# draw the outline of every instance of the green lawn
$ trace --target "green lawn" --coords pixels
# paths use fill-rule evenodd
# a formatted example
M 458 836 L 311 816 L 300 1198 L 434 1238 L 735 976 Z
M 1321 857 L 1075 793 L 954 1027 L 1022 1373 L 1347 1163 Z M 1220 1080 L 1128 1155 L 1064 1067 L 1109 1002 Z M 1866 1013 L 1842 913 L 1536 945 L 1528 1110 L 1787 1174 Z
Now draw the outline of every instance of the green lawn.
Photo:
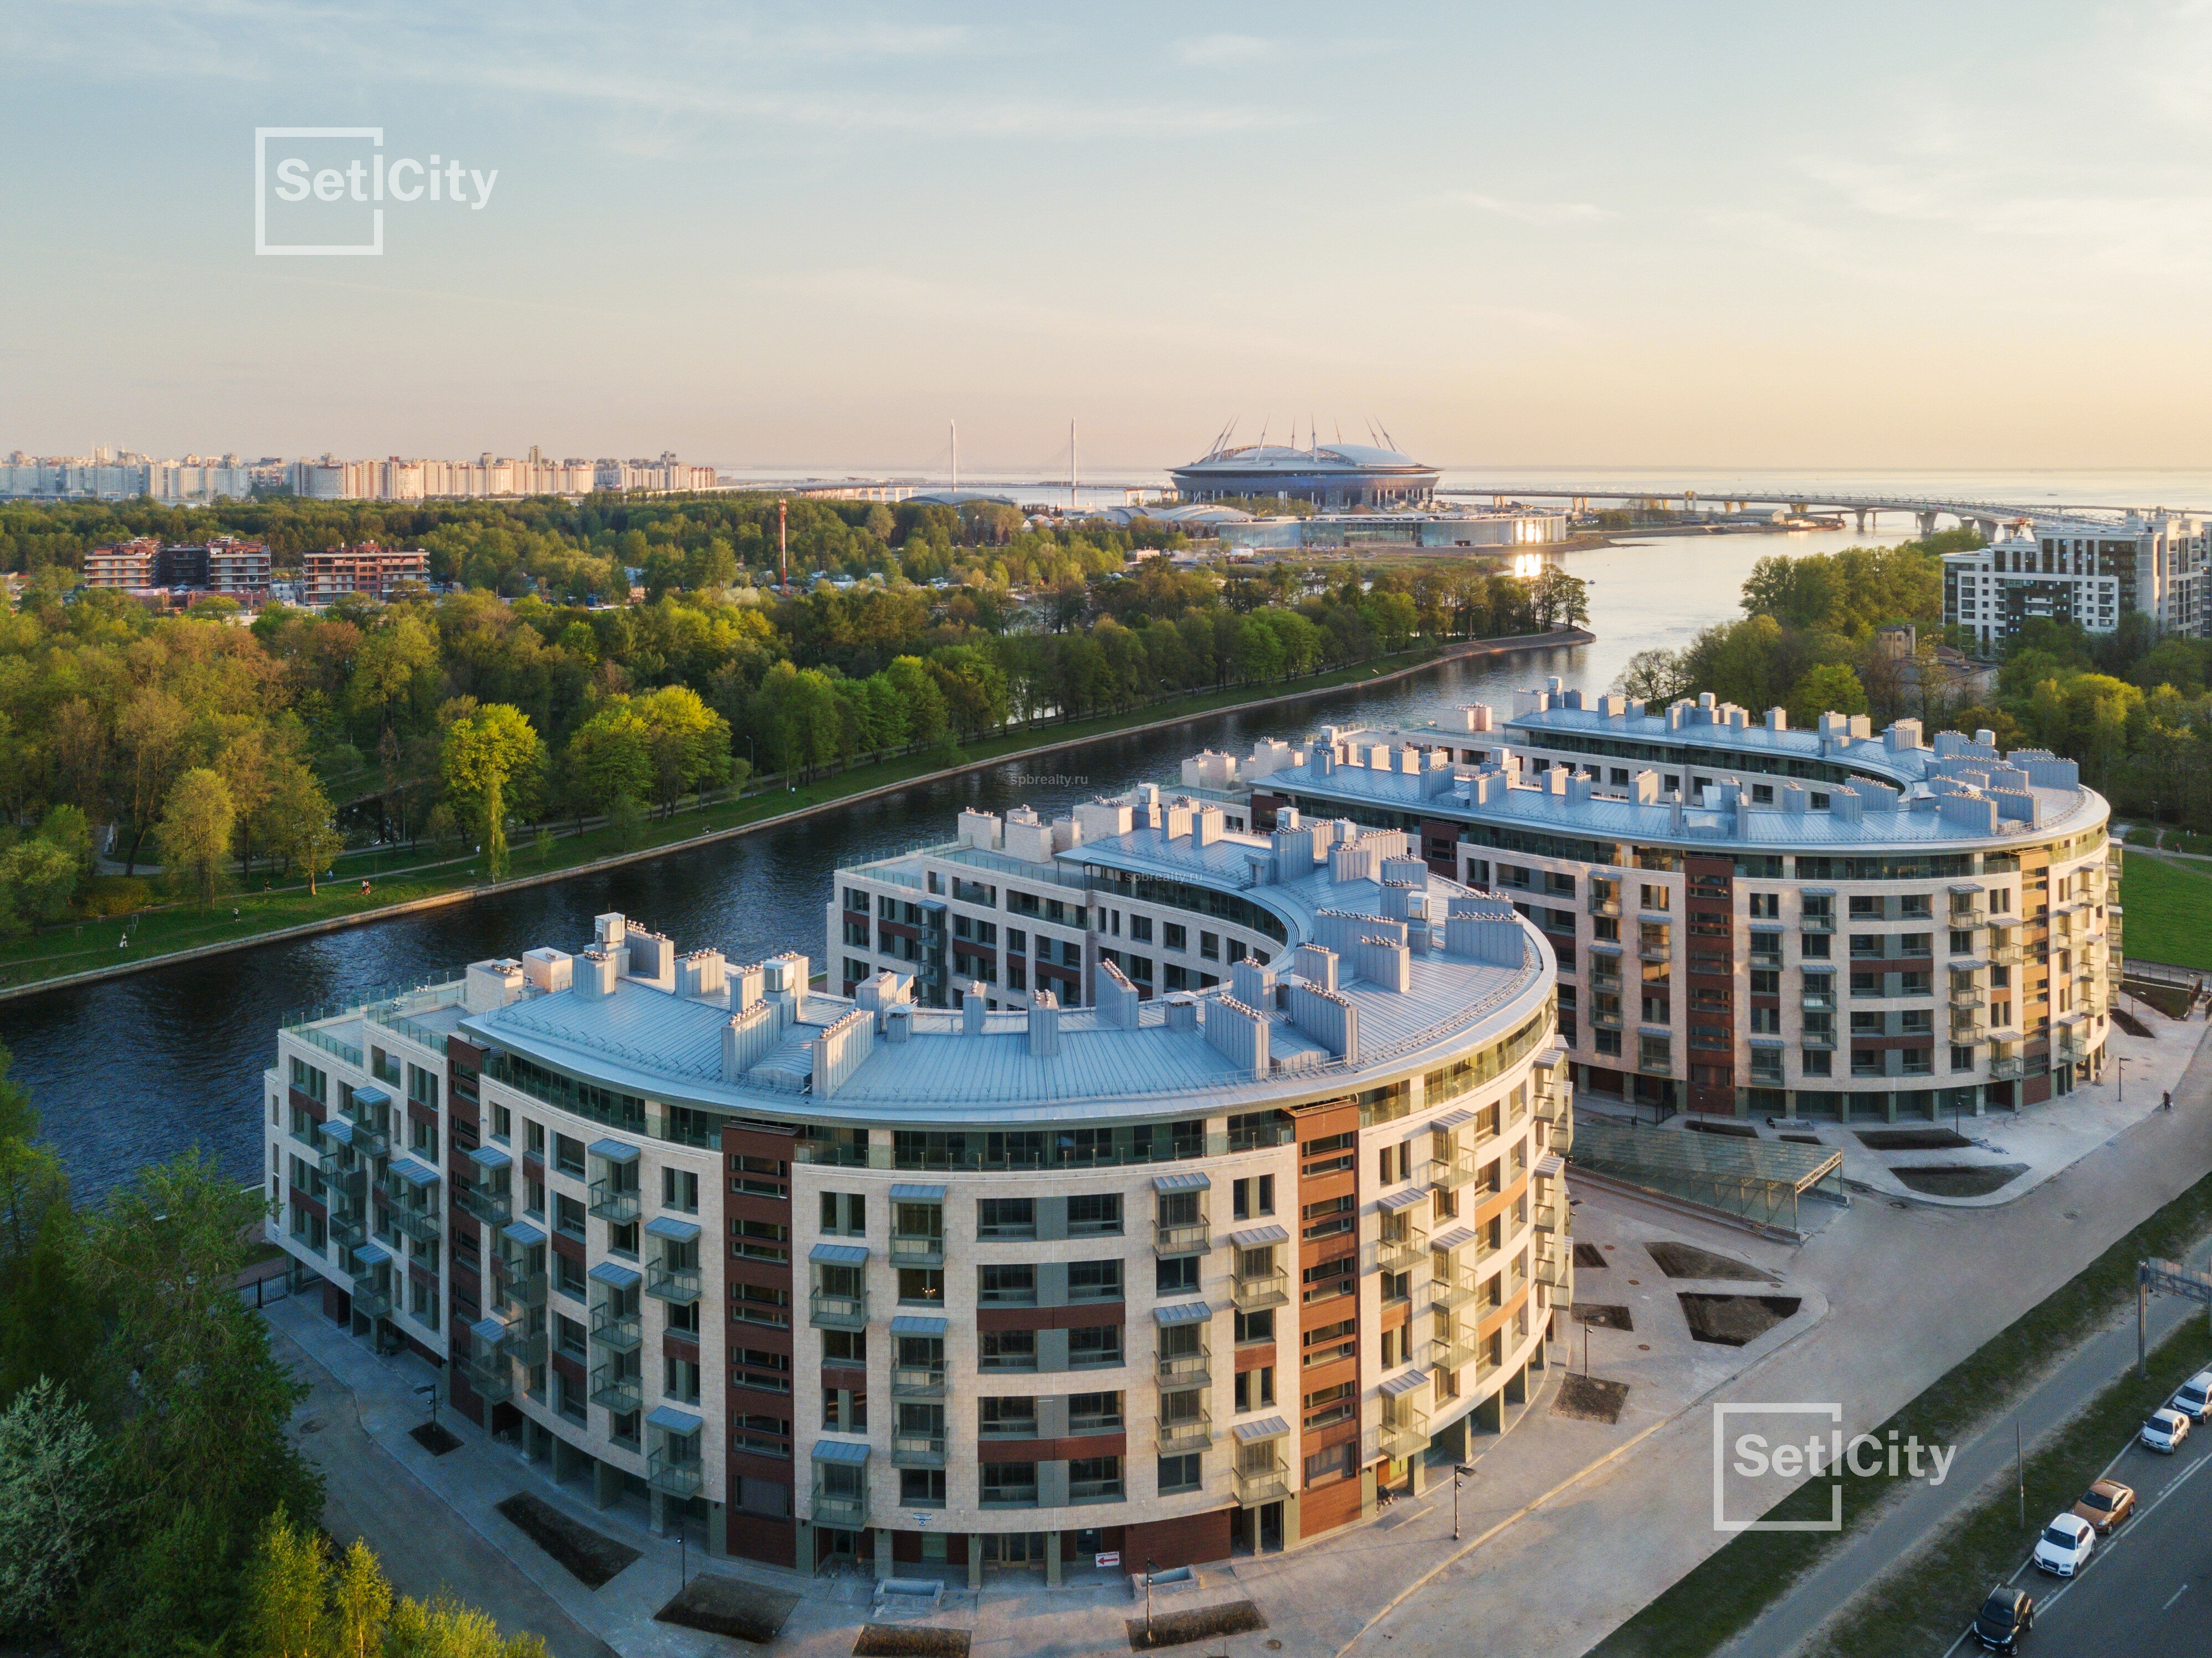
M 290 927 L 337 919 L 477 884 L 484 878 L 481 858 L 456 856 L 426 845 L 416 852 L 401 848 L 347 854 L 312 898 L 303 883 L 266 889 L 261 873 L 223 895 L 204 913 L 195 904 L 167 902 L 129 918 L 96 920 L 53 928 L 0 943 L 0 986 L 21 984 L 211 944 L 243 941 Z M 635 847 L 625 848 L 602 826 L 579 835 L 552 824 L 558 837 L 542 865 L 529 828 L 518 833 L 511 849 L 510 879 L 573 868 L 625 851 L 676 845 L 708 833 L 777 817 L 943 769 L 948 762 L 940 755 L 915 754 L 864 764 L 793 787 L 773 785 L 744 799 L 684 806 L 671 820 L 649 819 Z M 1277 697 L 1345 687 L 1425 663 L 1437 655 L 1437 647 L 1424 646 L 1393 657 L 1299 681 L 1179 697 L 1119 714 L 1076 722 L 1012 730 L 966 747 L 953 763 L 974 762 L 1164 720 L 1201 715 Z M 369 896 L 359 890 L 363 878 L 373 882 Z M 1164 764 L 1181 754 L 1164 749 Z
M 2119 896 L 2124 911 L 2124 957 L 2212 970 L 2212 876 L 2148 855 L 2130 853 L 2124 862 Z

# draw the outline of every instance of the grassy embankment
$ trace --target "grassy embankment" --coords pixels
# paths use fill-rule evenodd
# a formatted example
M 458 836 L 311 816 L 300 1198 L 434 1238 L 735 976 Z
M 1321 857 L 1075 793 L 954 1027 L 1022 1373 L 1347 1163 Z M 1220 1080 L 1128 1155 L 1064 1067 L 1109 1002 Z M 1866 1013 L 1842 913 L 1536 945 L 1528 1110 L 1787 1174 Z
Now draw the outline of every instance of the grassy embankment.
M 2212 1224 L 2212 1176 L 2206 1176 L 2142 1223 L 2070 1280 L 1948 1371 L 1874 1431 L 1940 1444 L 1960 1444 L 2002 1412 L 2059 1356 L 2100 1328 L 2134 1298 L 2136 1265 L 2147 1256 L 2180 1259 Z M 1887 1655 L 1922 1650 L 1941 1653 L 1972 1615 L 1978 1594 L 2017 1564 L 2035 1526 L 2072 1501 L 2117 1447 L 2113 1423 L 2140 1419 L 2133 1384 L 2120 1382 L 2036 1453 L 2027 1486 L 2028 1530 L 2019 1527 L 2016 1495 L 1975 1508 L 1879 1596 L 1869 1619 L 1880 1615 L 1887 1640 L 1860 1641 L 1856 1615 L 1847 1652 Z M 1892 1491 L 1892 1480 L 1879 1477 L 1844 1481 L 1844 1529 L 1839 1533 L 1747 1533 L 1717 1551 L 1596 1648 L 1591 1658 L 1707 1658 L 1869 1521 Z M 1765 1517 L 1774 1520 L 1826 1519 L 1831 1502 L 1829 1482 L 1814 1480 L 1778 1504 Z M 2153 1383 L 2203 1347 L 2201 1340 L 2161 1349 Z M 1918 1634 L 1943 1631 L 1942 1638 L 1925 1645 Z
M 268 885 L 259 872 L 205 909 L 191 902 L 161 903 L 128 917 L 64 925 L 0 944 L 0 985 L 14 987 L 214 944 L 239 944 L 293 927 L 343 921 L 394 906 L 485 884 L 483 859 L 426 846 L 416 851 L 398 847 L 346 855 L 313 896 L 303 882 Z M 534 829 L 520 831 L 511 849 L 509 881 L 577 869 L 609 857 L 678 846 L 708 835 L 757 823 L 945 769 L 943 755 L 918 754 L 865 763 L 793 786 L 777 783 L 738 799 L 682 806 L 671 820 L 648 819 L 626 848 L 609 828 L 549 825 L 556 838 L 543 855 L 533 844 Z M 1250 686 L 1174 698 L 1127 712 L 1079 721 L 1018 728 L 964 747 L 950 764 L 975 764 L 1026 750 L 1050 749 L 1134 727 L 1355 685 L 1428 663 L 1442 654 L 1438 646 L 1425 646 L 1373 662 L 1284 684 Z
M 2135 850 L 2125 859 L 2119 897 L 2124 909 L 2124 957 L 2212 970 L 2212 874 Z

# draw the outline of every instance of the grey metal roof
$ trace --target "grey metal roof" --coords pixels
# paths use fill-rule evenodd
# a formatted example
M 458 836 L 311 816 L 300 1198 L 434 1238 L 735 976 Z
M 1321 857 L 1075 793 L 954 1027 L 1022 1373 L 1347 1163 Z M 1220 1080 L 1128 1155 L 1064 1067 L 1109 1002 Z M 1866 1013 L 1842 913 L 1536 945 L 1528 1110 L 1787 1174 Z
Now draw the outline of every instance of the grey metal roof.
M 1160 1303 L 1154 1307 L 1155 1323 L 1162 1327 L 1207 1321 L 1212 1316 L 1211 1309 L 1203 1299 L 1181 1300 Z
M 897 1315 L 891 1320 L 890 1328 L 893 1336 L 908 1335 L 927 1337 L 945 1335 L 949 1322 L 945 1317 L 912 1315 Z
M 1425 793 L 1423 776 L 1340 764 L 1324 775 L 1309 764 L 1277 770 L 1265 780 L 1268 790 L 1354 806 L 1385 807 L 1428 818 L 1535 830 L 1598 841 L 1751 851 L 1834 851 L 1846 853 L 1960 851 L 2049 838 L 2090 825 L 2107 815 L 2106 803 L 2094 790 L 2034 787 L 2040 823 L 2006 821 L 1995 835 L 1966 833 L 1935 810 L 1912 810 L 1906 801 L 1893 811 L 1869 811 L 1856 820 L 1831 811 L 1793 812 L 1763 805 L 1748 805 L 1739 815 L 1702 805 L 1677 808 L 1666 802 L 1648 805 L 1598 794 L 1583 800 L 1533 786 L 1495 790 L 1488 802 L 1474 802 L 1464 786 L 1438 796 Z
M 945 1199 L 948 1187 L 940 1184 L 894 1184 L 890 1189 L 890 1196 L 894 1201 L 941 1202 Z
M 1387 1212 L 1395 1212 L 1415 1206 L 1425 1200 L 1428 1194 L 1425 1189 L 1410 1186 L 1386 1195 L 1380 1199 L 1377 1207 Z
M 1431 1249 L 1449 1253 L 1476 1241 L 1480 1235 L 1472 1228 L 1463 1225 L 1454 1228 L 1433 1238 L 1431 1242 Z
M 354 1130 L 353 1122 L 342 1116 L 331 1116 L 320 1125 L 320 1132 L 326 1138 L 341 1145 L 350 1146 Z
M 699 1238 L 702 1230 L 698 1224 L 666 1215 L 659 1215 L 647 1222 L 643 1230 L 651 1236 L 678 1242 L 688 1242 Z
M 1238 1440 L 1249 1442 L 1287 1435 L 1290 1430 L 1288 1423 L 1279 1415 L 1235 1424 L 1231 1431 Z
M 817 1437 L 812 1445 L 811 1453 L 814 1461 L 854 1465 L 865 1464 L 869 1459 L 871 1448 L 866 1442 Z
M 1387 1396 L 1396 1397 L 1408 1394 L 1430 1384 L 1430 1375 L 1426 1370 L 1415 1370 L 1383 1382 L 1379 1390 Z
M 647 1420 L 650 1425 L 669 1432 L 684 1435 L 697 1432 L 703 1425 L 703 1418 L 698 1415 L 662 1404 L 647 1414 Z
M 371 1238 L 357 1247 L 355 1253 L 361 1260 L 378 1263 L 390 1263 L 396 1260 L 392 1249 L 379 1240 Z
M 1534 1172 L 1539 1176 L 1547 1178 L 1558 1178 L 1562 1173 L 1565 1165 L 1564 1158 L 1558 1152 L 1548 1152 L 1534 1163 Z
M 603 1259 L 590 1268 L 587 1277 L 618 1289 L 627 1289 L 641 1283 L 642 1275 L 638 1272 L 611 1260 Z
M 353 1089 L 353 1098 L 356 1104 L 365 1104 L 374 1107 L 389 1107 L 392 1096 L 383 1089 L 374 1085 L 365 1085 Z
M 610 1139 L 604 1139 L 592 1142 L 588 1148 L 591 1154 L 611 1163 L 622 1163 L 636 1161 L 640 1155 L 640 1148 L 634 1145 Z
M 502 1230 L 505 1236 L 526 1247 L 532 1247 L 547 1242 L 546 1235 L 542 1229 L 526 1221 L 518 1220 L 507 1224 Z
M 809 1251 L 809 1260 L 817 1263 L 842 1266 L 863 1266 L 868 1261 L 870 1251 L 865 1246 L 825 1242 L 816 1242 Z
M 1238 1248 L 1252 1248 L 1287 1242 L 1291 1237 L 1287 1229 L 1281 1225 L 1270 1224 L 1231 1233 L 1226 1240 L 1231 1247 Z
M 389 1172 L 415 1187 L 423 1187 L 437 1182 L 441 1177 L 440 1171 L 431 1165 L 410 1157 L 404 1156 L 392 1160 Z
M 505 1150 L 489 1143 L 485 1143 L 467 1150 L 465 1156 L 482 1169 L 491 1170 L 510 1167 L 513 1161 L 511 1155 Z
M 508 1326 L 504 1321 L 493 1317 L 485 1317 L 476 1321 L 469 1327 L 473 1336 L 479 1340 L 494 1345 L 502 1342 L 508 1332 Z
M 1398 1073 L 1510 1027 L 1540 1008 L 1551 985 L 1548 949 L 1525 926 L 1522 961 L 1509 968 L 1433 950 L 1413 955 L 1408 992 L 1389 992 L 1352 974 L 1338 988 L 1358 1011 L 1361 1050 L 1357 1064 L 1338 1059 L 1277 1014 L 1268 1029 L 1271 1058 L 1284 1062 L 1261 1079 L 1237 1067 L 1197 1031 L 1170 1030 L 1163 999 L 1141 1002 L 1134 1029 L 1119 1029 L 1094 1009 L 1063 1009 L 1055 1054 L 1030 1054 L 1025 1011 L 990 1012 L 973 1035 L 958 1012 L 917 1008 L 904 1043 L 878 1043 L 826 1099 L 811 1092 L 813 1039 L 853 1005 L 847 999 L 812 993 L 766 1057 L 734 1081 L 721 1076 L 722 1033 L 731 1017 L 726 1000 L 681 997 L 624 977 L 610 997 L 586 999 L 572 990 L 534 996 L 462 1022 L 470 1039 L 524 1054 L 557 1070 L 649 1100 L 785 1120 L 795 1117 L 862 1123 L 993 1126 L 1161 1120 L 1304 1099 L 1364 1075 Z M 1273 843 L 1261 835 L 1227 834 L 1206 845 L 1149 828 L 1084 843 L 1044 865 L 991 854 L 1032 872 L 1038 884 L 1080 884 L 1085 865 L 1171 878 L 1239 896 L 1276 916 L 1292 944 L 1315 938 L 1320 909 L 1378 915 L 1383 892 L 1374 880 L 1335 881 L 1326 862 L 1286 883 L 1263 881 Z M 1468 889 L 1431 876 L 1431 911 Z
M 1472 1108 L 1460 1108 L 1432 1121 L 1429 1126 L 1432 1130 L 1449 1132 L 1477 1120 L 1478 1113 Z
M 1202 1171 L 1183 1171 L 1160 1175 L 1154 1177 L 1152 1184 L 1156 1192 L 1164 1193 L 1209 1190 L 1211 1186 L 1210 1177 Z

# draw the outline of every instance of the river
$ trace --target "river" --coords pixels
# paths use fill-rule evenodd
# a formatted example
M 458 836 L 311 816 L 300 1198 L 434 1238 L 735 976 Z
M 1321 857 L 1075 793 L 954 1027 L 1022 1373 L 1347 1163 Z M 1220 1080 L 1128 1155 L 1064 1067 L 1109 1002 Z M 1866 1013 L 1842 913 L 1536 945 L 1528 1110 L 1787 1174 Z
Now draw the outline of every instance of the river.
M 273 1061 L 276 1023 L 290 1009 L 344 999 L 436 969 L 549 944 L 572 949 L 590 938 L 592 915 L 618 909 L 674 938 L 681 949 L 717 944 L 738 961 L 796 948 L 819 961 L 835 869 L 950 835 L 960 807 L 1064 809 L 1074 801 L 1147 780 L 1173 782 L 1181 757 L 1205 747 L 1244 754 L 1261 737 L 1296 738 L 1323 723 L 1425 720 L 1452 704 L 1483 700 L 1508 713 L 1513 692 L 1555 674 L 1568 686 L 1601 692 L 1636 650 L 1682 645 L 1704 626 L 1735 613 L 1740 585 L 1757 557 L 1903 539 L 1896 533 L 1811 532 L 1666 538 L 1561 556 L 1567 568 L 1589 581 L 1595 645 L 1442 665 L 1370 690 L 1333 690 L 1293 704 L 1194 720 L 1179 732 L 1115 740 L 992 767 L 853 805 L 799 823 L 556 884 L 526 889 L 414 916 L 0 1005 L 0 1034 L 15 1054 L 14 1078 L 27 1086 L 80 1195 L 97 1194 L 142 1166 L 200 1144 L 246 1179 L 259 1157 L 258 1074 Z

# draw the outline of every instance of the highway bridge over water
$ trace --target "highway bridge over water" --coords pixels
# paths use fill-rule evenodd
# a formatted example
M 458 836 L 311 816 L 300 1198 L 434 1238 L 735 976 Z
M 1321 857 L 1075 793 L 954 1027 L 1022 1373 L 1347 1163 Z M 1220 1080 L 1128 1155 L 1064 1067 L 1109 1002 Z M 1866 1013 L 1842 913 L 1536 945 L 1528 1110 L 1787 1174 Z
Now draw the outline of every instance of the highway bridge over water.
M 1439 496 L 1487 498 L 1495 505 L 1540 500 L 1562 500 L 1575 512 L 1588 511 L 1594 501 L 1656 509 L 1740 513 L 1755 507 L 1784 508 L 1797 515 L 1820 509 L 1854 513 L 1859 531 L 1869 530 L 1883 513 L 1913 514 L 1921 536 L 1933 535 L 1942 517 L 1978 528 L 1986 539 L 1994 541 L 2015 526 L 2036 519 L 2057 519 L 2102 526 L 2118 526 L 2133 509 L 2107 505 L 1999 502 L 1924 497 L 1860 495 L 1813 489 L 1762 493 L 1676 491 L 1574 485 L 1534 488 L 1492 485 L 1479 489 L 1439 489 Z

